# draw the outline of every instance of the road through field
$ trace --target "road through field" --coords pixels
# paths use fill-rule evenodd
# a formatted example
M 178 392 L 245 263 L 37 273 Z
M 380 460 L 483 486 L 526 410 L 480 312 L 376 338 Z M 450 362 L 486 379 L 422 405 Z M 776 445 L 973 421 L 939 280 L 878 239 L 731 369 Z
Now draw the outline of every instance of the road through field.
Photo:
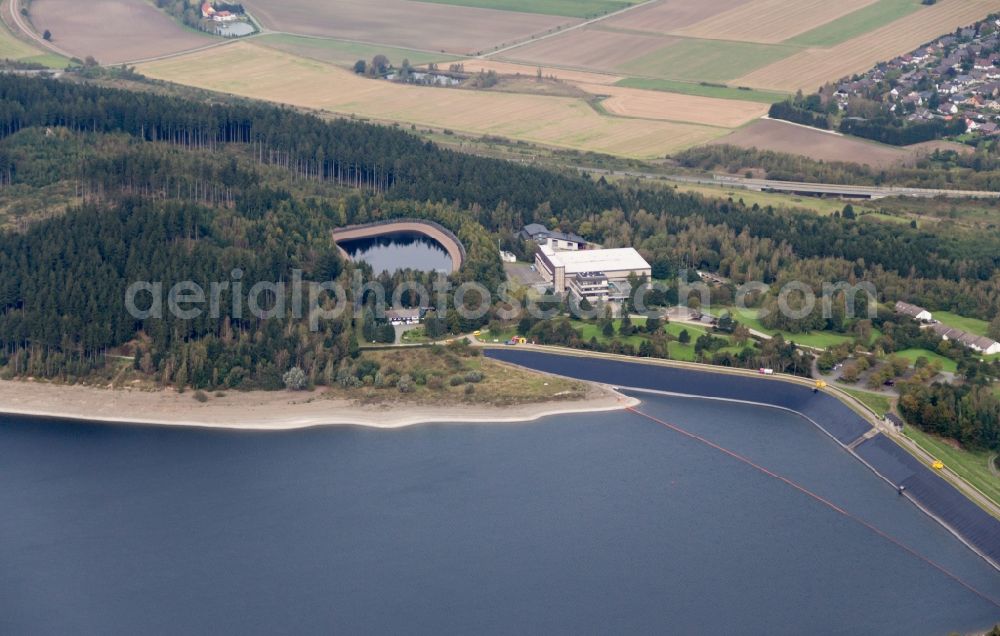
M 506 46 L 480 56 L 482 58 L 487 58 L 503 54 L 508 51 L 525 45 L 529 43 L 534 43 L 583 28 L 604 21 L 617 17 L 640 8 L 660 2 L 662 0 L 648 0 L 645 2 L 628 6 L 620 10 L 589 20 L 583 22 L 555 32 L 549 33 L 532 39 L 528 42 L 521 42 Z

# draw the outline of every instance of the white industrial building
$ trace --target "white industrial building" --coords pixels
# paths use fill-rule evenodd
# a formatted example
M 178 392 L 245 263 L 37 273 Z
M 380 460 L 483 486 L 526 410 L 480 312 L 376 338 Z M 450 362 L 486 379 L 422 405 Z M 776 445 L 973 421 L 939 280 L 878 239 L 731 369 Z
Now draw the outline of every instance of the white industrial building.
M 629 292 L 627 281 L 630 275 L 651 277 L 651 267 L 634 248 L 567 251 L 556 251 L 544 244 L 536 254 L 536 269 L 546 282 L 551 284 L 555 293 L 561 294 L 569 291 L 579 297 L 591 300 L 619 300 L 627 296 Z

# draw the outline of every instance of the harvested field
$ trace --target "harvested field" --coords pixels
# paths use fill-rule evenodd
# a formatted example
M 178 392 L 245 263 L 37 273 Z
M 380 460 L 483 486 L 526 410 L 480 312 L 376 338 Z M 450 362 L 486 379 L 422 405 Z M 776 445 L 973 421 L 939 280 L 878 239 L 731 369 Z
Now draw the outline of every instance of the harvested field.
M 613 84 L 624 79 L 617 75 L 571 70 L 546 66 L 542 66 L 477 59 L 460 60 L 466 73 L 473 73 L 493 71 L 500 75 L 519 75 L 527 77 L 536 77 L 538 69 L 541 68 L 543 77 L 548 78 L 552 77 L 567 82 L 594 84 Z
M 462 55 L 475 54 L 552 30 L 558 26 L 579 23 L 579 19 L 535 14 L 395 0 L 381 0 L 377 3 L 366 0 L 246 0 L 243 5 L 270 30 L 298 34 L 322 36 L 359 42 Z
M 877 0 L 876 2 L 854 12 L 790 39 L 785 43 L 813 47 L 830 47 L 884 26 L 920 9 L 923 5 L 917 0 Z
M 430 53 L 381 45 L 371 45 L 324 38 L 276 34 L 269 34 L 254 39 L 256 43 L 297 55 L 344 66 L 352 66 L 358 59 L 371 60 L 375 55 L 382 54 L 386 56 L 395 64 L 399 64 L 406 58 L 414 65 L 420 65 L 432 62 L 450 62 L 461 58 L 440 53 Z
M 611 27 L 666 34 L 709 18 L 747 3 L 750 0 L 700 0 L 696 2 L 689 0 L 663 0 L 608 19 L 600 24 Z
M 366 79 L 334 66 L 293 56 L 244 41 L 216 49 L 141 65 L 140 71 L 148 76 L 207 89 L 298 106 L 386 121 L 395 121 L 486 135 L 495 135 L 555 146 L 641 158 L 661 157 L 669 153 L 706 142 L 725 133 L 725 129 L 691 124 L 602 116 L 582 99 L 398 85 L 383 81 Z
M 636 3 L 630 0 L 421 0 L 427 2 L 460 6 L 484 8 L 571 17 L 590 18 L 620 10 Z
M 589 28 L 581 28 L 565 34 L 522 46 L 503 54 L 504 58 L 535 64 L 575 67 L 613 72 L 621 66 L 635 59 L 654 53 L 675 40 L 655 35 L 645 35 Z
M 754 0 L 730 10 L 713 16 L 690 26 L 674 30 L 674 34 L 690 37 L 765 43 L 777 43 L 813 29 L 873 3 L 876 0 L 839 0 L 835 2 L 828 0 Z
M 998 0 L 963 0 L 962 2 L 944 1 L 920 10 L 890 24 L 827 49 L 809 49 L 744 75 L 736 82 L 753 87 L 789 91 L 799 90 L 814 91 L 823 84 L 856 73 L 864 72 L 879 62 L 907 52 L 959 27 L 969 25 L 998 9 Z
M 708 125 L 736 128 L 767 113 L 768 106 L 760 103 L 651 91 L 624 87 L 580 84 L 580 88 L 593 94 L 609 96 L 600 103 L 607 112 L 620 116 L 690 122 Z
M 81 8 L 80 0 L 33 0 L 31 6 L 32 23 L 38 31 L 51 30 L 53 44 L 82 59 L 90 55 L 103 64 L 114 64 L 181 52 L 208 45 L 218 40 L 211 36 L 186 29 L 163 12 L 144 0 L 94 0 L 86 3 L 86 9 Z
M 697 39 L 678 39 L 663 48 L 631 60 L 618 67 L 619 72 L 642 76 L 694 81 L 725 82 L 758 68 L 763 67 L 795 53 L 798 49 L 778 45 Z M 733 82 L 741 86 L 745 82 Z
M 876 168 L 890 167 L 906 160 L 911 155 L 907 150 L 829 133 L 775 120 L 760 120 L 717 140 L 713 143 L 802 155 L 821 161 L 842 161 L 864 163 Z

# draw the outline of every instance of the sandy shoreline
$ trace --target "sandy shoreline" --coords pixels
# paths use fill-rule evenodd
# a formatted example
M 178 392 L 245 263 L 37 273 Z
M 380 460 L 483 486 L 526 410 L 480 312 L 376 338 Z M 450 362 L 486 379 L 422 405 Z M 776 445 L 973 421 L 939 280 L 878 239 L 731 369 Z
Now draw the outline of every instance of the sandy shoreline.
M 500 407 L 456 404 L 442 407 L 422 404 L 360 405 L 348 400 L 324 396 L 322 391 L 295 393 L 282 391 L 227 392 L 225 397 L 211 397 L 207 403 L 196 402 L 191 392 L 180 394 L 173 390 L 148 391 L 56 385 L 31 381 L 0 381 L 0 414 L 48 417 L 100 423 L 133 424 L 245 430 L 292 430 L 321 426 L 350 425 L 389 429 L 428 423 L 500 423 L 527 422 L 554 415 L 621 410 L 638 402 L 606 387 L 595 385 L 584 399 Z

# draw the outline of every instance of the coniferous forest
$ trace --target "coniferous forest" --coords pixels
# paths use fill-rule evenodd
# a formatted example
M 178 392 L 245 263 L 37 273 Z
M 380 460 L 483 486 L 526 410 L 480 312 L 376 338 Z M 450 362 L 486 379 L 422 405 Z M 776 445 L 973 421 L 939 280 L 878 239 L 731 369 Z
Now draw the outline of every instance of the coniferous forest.
M 0 222 L 0 365 L 5 375 L 76 379 L 105 367 L 109 356 L 130 357 L 135 368 L 165 384 L 203 388 L 279 388 L 290 366 L 302 368 L 313 385 L 334 382 L 342 362 L 357 353 L 359 342 L 382 339 L 384 330 L 365 309 L 369 297 L 348 299 L 363 309 L 309 330 L 307 316 L 257 319 L 225 311 L 217 318 L 136 320 L 124 309 L 124 291 L 133 281 L 196 282 L 227 281 L 239 269 L 245 289 L 260 281 L 290 281 L 296 269 L 306 281 L 374 279 L 368 266 L 344 262 L 329 235 L 335 227 L 398 218 L 434 220 L 459 236 L 469 256 L 451 282 L 477 281 L 494 290 L 505 278 L 496 245 L 527 257 L 530 247 L 516 237 L 523 224 L 536 221 L 610 247 L 635 246 L 652 265 L 654 278 L 672 280 L 684 270 L 707 269 L 738 283 L 756 280 L 772 285 L 798 279 L 818 289 L 825 280 L 873 281 L 881 304 L 901 299 L 989 320 L 1000 311 L 1000 231 L 953 228 L 942 231 L 710 199 L 653 184 L 625 181 L 613 183 L 572 172 L 543 169 L 449 151 L 396 128 L 319 117 L 275 106 L 234 100 L 223 103 L 56 80 L 0 76 Z M 498 308 L 473 323 L 450 311 L 431 318 L 439 331 L 465 332 L 497 319 Z M 777 326 L 789 333 L 821 328 L 851 332 L 851 319 L 808 317 Z M 426 273 L 399 272 L 379 277 L 388 285 L 406 280 L 430 282 Z M 883 328 L 879 348 L 893 352 L 892 330 Z M 753 300 L 764 307 L 775 300 L 767 293 Z M 230 291 L 222 291 L 220 306 L 231 307 Z M 732 302 L 722 289 L 719 302 Z

